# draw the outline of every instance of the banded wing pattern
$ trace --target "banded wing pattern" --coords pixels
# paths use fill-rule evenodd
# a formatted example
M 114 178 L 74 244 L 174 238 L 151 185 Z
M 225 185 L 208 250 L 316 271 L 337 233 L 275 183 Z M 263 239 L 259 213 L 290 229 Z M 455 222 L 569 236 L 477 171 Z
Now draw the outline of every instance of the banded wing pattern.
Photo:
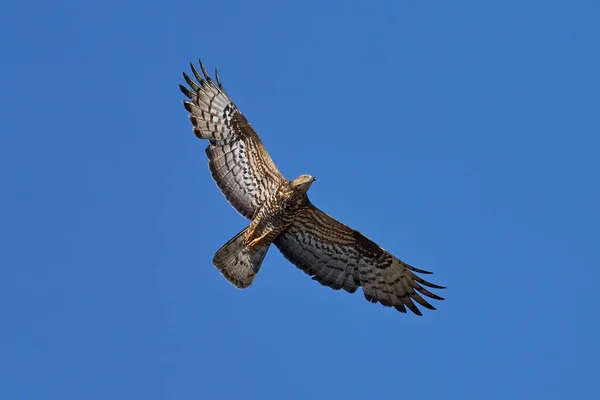
M 286 258 L 321 284 L 337 290 L 342 289 L 353 294 L 361 286 L 366 299 L 371 302 L 394 308 L 406 314 L 406 308 L 418 315 L 422 315 L 415 302 L 423 307 L 434 310 L 435 308 L 424 299 L 422 295 L 438 300 L 444 300 L 422 286 L 438 289 L 445 287 L 433 284 L 419 277 L 414 273 L 430 274 L 430 272 L 415 268 L 403 262 L 358 232 L 341 223 L 309 203 L 296 218 L 290 227 L 277 238 L 274 243 Z
M 279 171 L 265 148 L 259 136 L 225 91 L 215 70 L 215 84 L 200 61 L 201 74 L 191 63 L 193 78 L 183 73 L 187 86 L 179 85 L 187 99 L 184 103 L 197 138 L 209 140 L 206 152 L 212 177 L 231 205 L 243 216 L 254 219 L 252 224 L 226 243 L 215 255 L 213 263 L 229 281 L 239 288 L 250 287 L 270 246 L 272 237 L 260 236 L 266 241 L 253 248 L 244 241 L 246 232 L 264 217 L 259 211 L 283 183 L 290 183 Z M 306 188 L 296 208 L 289 212 L 283 197 L 273 205 L 274 211 L 267 221 L 279 234 L 273 242 L 288 260 L 324 286 L 353 293 L 362 286 L 365 298 L 371 302 L 394 308 L 406 314 L 407 308 L 415 314 L 422 315 L 419 306 L 429 309 L 435 309 L 425 298 L 444 300 L 426 288 L 441 289 L 445 287 L 430 283 L 416 274 L 431 274 L 403 262 L 357 231 L 336 220 L 311 204 L 306 195 Z
M 210 140 L 206 151 L 212 176 L 230 204 L 241 214 L 250 219 L 263 203 L 270 192 L 276 189 L 284 179 L 272 160 L 256 132 L 224 90 L 217 73 L 214 74 L 218 83 L 213 82 L 200 60 L 201 75 L 194 66 L 190 64 L 195 80 L 184 73 L 183 76 L 189 87 L 180 85 L 180 89 L 189 100 L 184 101 L 185 107 L 189 112 L 195 135 L 199 138 Z

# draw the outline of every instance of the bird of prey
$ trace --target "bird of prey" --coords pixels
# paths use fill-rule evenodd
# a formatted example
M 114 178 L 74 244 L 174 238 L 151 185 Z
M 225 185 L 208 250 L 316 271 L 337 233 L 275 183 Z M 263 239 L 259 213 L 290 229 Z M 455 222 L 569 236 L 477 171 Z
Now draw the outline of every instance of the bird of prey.
M 366 299 L 406 313 L 406 307 L 415 314 L 422 315 L 415 303 L 429 309 L 436 310 L 421 295 L 438 300 L 444 299 L 425 288 L 443 289 L 444 287 L 430 283 L 416 274 L 431 274 L 405 263 L 357 231 L 332 218 L 311 203 L 306 193 L 316 178 L 303 174 L 291 181 L 281 174 L 265 148 L 259 136 L 225 91 L 215 70 L 216 85 L 200 61 L 202 76 L 191 62 L 191 69 L 196 81 L 183 72 L 183 76 L 189 87 L 180 85 L 180 89 L 189 100 L 183 101 L 196 136 L 209 142 L 205 151 L 209 161 L 209 168 L 213 178 L 231 205 L 242 215 L 251 220 L 250 225 L 227 242 L 214 256 L 213 263 L 227 280 L 240 289 L 251 285 L 271 244 L 275 245 L 285 258 L 323 285 L 337 290 L 342 289 L 352 294 L 361 286 Z

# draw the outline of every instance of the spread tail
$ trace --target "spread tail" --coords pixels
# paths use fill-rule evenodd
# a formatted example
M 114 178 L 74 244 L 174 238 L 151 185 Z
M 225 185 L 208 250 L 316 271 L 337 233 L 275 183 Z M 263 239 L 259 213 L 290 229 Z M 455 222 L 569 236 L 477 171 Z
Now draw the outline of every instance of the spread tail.
M 268 250 L 269 246 L 262 246 L 251 249 L 244 244 L 244 237 L 247 227 L 230 240 L 217 251 L 213 259 L 213 263 L 230 283 L 241 289 L 249 287 L 252 283 L 261 266 L 263 260 Z

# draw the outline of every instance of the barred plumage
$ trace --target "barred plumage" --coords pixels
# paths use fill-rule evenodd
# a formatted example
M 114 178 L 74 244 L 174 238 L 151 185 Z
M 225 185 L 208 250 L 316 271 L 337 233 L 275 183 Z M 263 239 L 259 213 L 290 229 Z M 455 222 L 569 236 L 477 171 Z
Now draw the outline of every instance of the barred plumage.
M 190 113 L 189 118 L 193 125 L 196 136 L 201 139 L 208 139 L 210 143 L 206 149 L 206 153 L 209 159 L 209 168 L 215 181 L 233 207 L 245 217 L 251 218 L 265 200 L 269 193 L 275 190 L 285 179 L 278 170 L 263 145 L 258 135 L 224 90 L 222 85 L 218 79 L 216 86 L 200 61 L 204 78 L 198 73 L 193 64 L 189 64 L 198 84 L 186 74 L 182 75 L 192 90 L 180 84 L 180 90 L 192 101 L 184 101 L 184 106 Z
M 197 137 L 210 140 L 206 151 L 212 176 L 230 204 L 242 215 L 252 220 L 250 225 L 224 245 L 215 255 L 213 262 L 226 279 L 240 289 L 251 285 L 271 244 L 275 245 L 287 259 L 320 283 L 336 290 L 342 289 L 353 294 L 361 286 L 366 299 L 371 302 L 377 302 L 405 313 L 407 308 L 417 315 L 422 315 L 416 304 L 429 309 L 436 309 L 420 295 L 439 300 L 444 299 L 424 288 L 444 289 L 415 275 L 431 273 L 413 267 L 403 262 L 357 231 L 343 224 L 312 205 L 306 193 L 315 179 L 308 175 L 302 175 L 292 181 L 287 180 L 276 167 L 256 132 L 226 93 L 217 75 L 217 85 L 210 77 L 200 61 L 201 75 L 191 63 L 191 68 L 196 81 L 184 73 L 184 78 L 190 88 L 180 85 L 181 90 L 190 100 L 184 102 Z

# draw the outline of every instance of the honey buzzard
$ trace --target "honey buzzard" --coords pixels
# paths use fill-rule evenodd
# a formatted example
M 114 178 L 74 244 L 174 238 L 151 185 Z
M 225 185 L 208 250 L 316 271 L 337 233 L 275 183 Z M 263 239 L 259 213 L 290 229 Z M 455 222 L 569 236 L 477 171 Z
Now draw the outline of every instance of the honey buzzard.
M 288 260 L 323 285 L 353 293 L 361 286 L 367 300 L 406 313 L 406 308 L 418 315 L 422 315 L 415 303 L 432 310 L 436 309 L 420 295 L 439 300 L 444 299 L 424 288 L 444 289 L 415 275 L 431 273 L 406 264 L 357 231 L 341 223 L 314 206 L 307 197 L 307 192 L 315 178 L 309 175 L 302 175 L 290 181 L 281 174 L 266 150 L 259 136 L 225 91 L 215 70 L 216 85 L 199 61 L 202 74 L 190 63 L 196 82 L 185 73 L 184 78 L 189 87 L 180 85 L 180 89 L 189 100 L 184 101 L 196 137 L 210 141 L 206 151 L 212 176 L 230 204 L 242 215 L 251 220 L 251 224 L 225 244 L 214 256 L 213 263 L 227 280 L 240 289 L 251 285 L 271 244 L 275 245 Z

